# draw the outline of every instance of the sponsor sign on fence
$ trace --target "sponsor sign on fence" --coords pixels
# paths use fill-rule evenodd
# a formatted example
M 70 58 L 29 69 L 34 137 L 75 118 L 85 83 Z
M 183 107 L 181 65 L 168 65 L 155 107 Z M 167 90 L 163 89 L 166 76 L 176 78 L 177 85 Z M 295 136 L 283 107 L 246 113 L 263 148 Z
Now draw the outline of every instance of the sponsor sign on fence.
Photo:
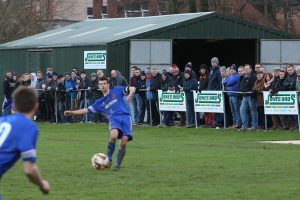
M 202 91 L 201 93 L 199 92 L 193 91 L 194 101 L 195 112 L 199 112 L 216 113 L 224 113 L 223 95 L 222 91 Z
M 298 115 L 298 106 L 297 93 L 293 91 L 287 92 L 288 91 L 284 92 L 278 92 L 277 94 L 273 95 L 272 96 L 269 92 L 265 92 L 263 93 L 264 99 L 264 108 L 265 114 L 270 115 L 274 114 L 275 115 Z
M 159 110 L 162 111 L 186 111 L 186 103 L 185 94 L 184 92 L 166 91 L 158 90 L 159 106 Z
M 84 69 L 106 69 L 106 50 L 102 50 L 104 51 L 84 51 Z

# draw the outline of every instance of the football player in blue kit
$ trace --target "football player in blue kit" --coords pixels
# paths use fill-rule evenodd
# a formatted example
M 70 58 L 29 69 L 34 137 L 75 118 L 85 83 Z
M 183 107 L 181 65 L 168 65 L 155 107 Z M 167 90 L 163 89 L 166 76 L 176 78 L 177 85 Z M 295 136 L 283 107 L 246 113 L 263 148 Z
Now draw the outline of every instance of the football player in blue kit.
M 109 121 L 109 127 L 110 139 L 108 143 L 108 158 L 109 162 L 106 167 L 109 168 L 111 167 L 113 154 L 115 149 L 116 141 L 118 139 L 120 139 L 120 145 L 118 150 L 117 157 L 114 169 L 119 171 L 121 164 L 126 152 L 126 144 L 133 139 L 132 132 L 132 122 L 129 107 L 123 96 L 127 95 L 127 101 L 131 100 L 133 95 L 135 92 L 135 87 L 123 86 L 117 86 L 113 88 L 110 88 L 109 81 L 108 77 L 101 77 L 99 80 L 99 87 L 104 96 L 95 101 L 92 105 L 87 108 L 71 111 L 65 111 L 65 116 L 77 115 L 81 115 L 89 113 L 100 113 L 106 117 Z
M 14 112 L 12 115 L 5 116 L 0 118 L 0 181 L 3 174 L 11 168 L 17 160 L 21 157 L 23 161 L 23 166 L 24 172 L 28 178 L 31 182 L 37 185 L 44 194 L 48 194 L 50 187 L 48 182 L 42 178 L 40 173 L 36 164 L 36 144 L 38 136 L 38 129 L 35 123 L 31 120 L 35 113 L 38 108 L 38 97 L 36 92 L 32 89 L 25 87 L 20 87 L 14 91 L 12 95 L 13 103 L 12 107 Z

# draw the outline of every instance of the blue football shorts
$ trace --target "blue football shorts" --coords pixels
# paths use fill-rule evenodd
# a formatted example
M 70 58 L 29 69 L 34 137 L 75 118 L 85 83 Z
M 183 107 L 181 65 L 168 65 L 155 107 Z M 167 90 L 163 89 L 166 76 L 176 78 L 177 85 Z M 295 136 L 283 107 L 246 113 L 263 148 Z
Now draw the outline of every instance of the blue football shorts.
M 131 116 L 129 115 L 117 115 L 119 116 L 114 116 L 109 119 L 109 131 L 112 129 L 118 129 L 119 131 L 118 139 L 120 139 L 124 136 L 128 136 L 128 139 L 129 141 L 133 139 L 132 132 L 132 123 Z

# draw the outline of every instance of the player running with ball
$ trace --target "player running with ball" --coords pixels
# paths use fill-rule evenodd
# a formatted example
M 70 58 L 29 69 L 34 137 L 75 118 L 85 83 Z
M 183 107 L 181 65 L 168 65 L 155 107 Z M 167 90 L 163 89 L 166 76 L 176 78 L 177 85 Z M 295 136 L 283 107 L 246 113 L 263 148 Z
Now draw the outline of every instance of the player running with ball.
M 103 97 L 99 98 L 97 101 L 87 108 L 73 111 L 65 111 L 65 116 L 79 115 L 83 115 L 89 113 L 100 113 L 104 115 L 109 121 L 109 127 L 110 139 L 108 143 L 108 156 L 109 162 L 106 167 L 109 168 L 111 167 L 113 154 L 115 149 L 116 141 L 118 139 L 120 139 L 120 144 L 115 165 L 115 170 L 119 170 L 121 164 L 126 152 L 126 146 L 127 142 L 133 140 L 132 133 L 132 123 L 129 108 L 125 100 L 124 101 L 124 96 L 127 95 L 127 101 L 131 100 L 133 95 L 135 92 L 135 87 L 128 87 L 118 86 L 111 89 L 107 77 L 101 77 L 99 80 L 99 87 L 103 94 Z

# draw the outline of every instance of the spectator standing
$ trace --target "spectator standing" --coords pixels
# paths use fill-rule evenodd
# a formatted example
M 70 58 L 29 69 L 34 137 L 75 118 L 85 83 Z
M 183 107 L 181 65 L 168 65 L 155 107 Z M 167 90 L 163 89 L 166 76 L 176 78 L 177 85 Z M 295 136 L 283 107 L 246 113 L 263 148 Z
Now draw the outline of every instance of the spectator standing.
M 240 128 L 242 123 L 241 122 L 240 113 L 239 109 L 238 94 L 236 93 L 227 93 L 227 94 L 229 98 L 229 103 L 231 111 L 233 121 L 233 125 L 229 128 Z M 230 74 L 227 79 L 223 82 L 223 84 L 227 91 L 231 91 L 236 92 L 238 91 L 239 79 L 239 74 L 235 65 L 232 65 L 230 68 Z
M 194 108 L 193 91 L 191 90 L 197 90 L 197 82 L 196 78 L 193 78 L 192 71 L 190 70 L 185 70 L 184 75 L 183 85 L 182 89 L 185 93 L 187 106 L 187 117 L 188 119 L 187 128 L 190 128 L 195 127 L 195 115 Z
M 297 75 L 294 66 L 292 64 L 288 64 L 286 67 L 287 73 L 286 82 L 287 80 L 288 86 L 287 91 L 295 91 L 296 89 L 296 85 Z M 289 130 L 292 130 L 290 131 L 296 130 L 296 127 L 298 127 L 298 119 L 296 115 L 290 115 L 288 116 L 289 120 Z
M 3 83 L 4 99 L 2 106 L 2 115 L 4 115 L 4 116 L 8 114 L 8 112 L 11 112 L 12 108 L 12 95 L 13 91 L 17 88 L 17 84 L 15 80 L 12 78 L 13 76 L 11 72 L 9 71 L 10 72 L 6 72 L 6 74 L 5 79 Z
M 242 122 L 242 128 L 238 130 L 243 131 L 247 130 L 253 131 L 257 130 L 258 126 L 257 106 L 257 102 L 256 95 L 252 93 L 252 90 L 254 86 L 256 78 L 255 72 L 252 71 L 251 65 L 247 64 L 244 66 L 245 73 L 240 83 L 240 86 L 241 92 L 245 92 L 243 94 L 242 93 L 243 97 L 241 104 L 240 111 Z M 251 116 L 251 129 L 249 126 L 249 117 L 247 111 L 248 110 L 250 110 Z
M 170 76 L 170 85 L 169 90 L 172 91 L 179 91 L 183 84 L 183 80 L 184 76 L 182 72 L 180 72 L 179 67 L 175 64 L 173 64 L 172 67 L 172 76 Z M 184 112 L 178 112 L 180 116 L 180 122 L 179 126 L 185 126 L 186 122 L 186 113 Z
M 274 88 L 275 84 L 277 84 L 279 77 L 279 73 L 281 69 L 279 68 L 274 68 L 273 71 L 273 80 L 271 84 L 271 86 L 269 86 L 269 92 L 272 93 Z M 281 128 L 281 121 L 279 116 L 277 115 L 271 115 L 272 122 L 272 126 L 271 129 L 273 130 L 277 130 L 275 129 Z
M 100 69 L 98 70 L 97 71 L 97 76 L 98 80 L 105 75 L 104 70 Z
M 264 129 L 265 127 L 264 110 L 263 94 L 262 92 L 264 91 L 265 77 L 262 71 L 258 71 L 256 74 L 257 79 L 256 80 L 253 88 L 253 92 L 256 94 L 258 110 L 258 128 L 260 129 Z
M 145 114 L 146 106 L 146 76 L 145 71 L 142 71 L 140 77 L 136 83 L 135 88 L 136 86 L 136 94 L 139 94 L 140 98 L 140 107 L 138 119 L 139 119 L 138 122 L 139 125 L 143 125 L 144 123 Z
M 37 117 L 38 121 L 45 121 L 46 119 L 46 115 L 47 115 L 46 111 L 46 107 L 45 100 L 44 90 L 46 86 L 46 82 L 44 78 L 43 77 L 43 73 L 40 71 L 38 71 L 37 74 L 37 78 L 36 89 L 38 90 L 39 104 L 39 108 L 38 115 Z
M 30 87 L 31 84 L 30 75 L 29 73 L 24 73 L 22 76 L 22 80 L 21 85 L 26 87 Z
M 217 57 L 213 57 L 211 60 L 211 68 L 208 81 L 208 86 L 207 90 L 214 91 L 221 91 L 222 89 L 222 79 L 220 71 L 219 63 L 219 59 Z M 219 113 L 214 113 L 214 126 L 216 127 L 220 127 L 222 123 L 222 115 Z
M 138 93 L 135 93 L 133 96 L 132 100 L 133 101 L 129 102 L 130 107 L 131 115 L 133 118 L 133 125 L 137 125 L 139 120 L 140 101 L 140 97 Z M 130 79 L 130 86 L 135 87 L 137 86 L 137 82 L 139 81 L 140 77 L 141 70 L 135 66 L 134 65 L 131 69 L 132 75 Z
M 36 73 L 31 73 L 30 75 L 30 79 L 31 83 L 29 87 L 30 88 L 36 89 L 37 77 Z
M 81 90 L 80 105 L 80 109 L 86 108 L 92 104 L 91 94 L 90 93 L 88 89 L 90 86 L 90 80 L 91 79 L 87 78 L 87 75 L 85 71 L 81 71 L 80 73 L 81 83 L 81 87 L 80 85 Z M 89 114 L 84 114 L 82 117 L 82 121 L 85 122 L 86 122 L 90 121 L 90 117 L 91 113 L 87 113 Z
M 110 83 L 110 87 L 112 88 L 116 86 L 128 86 L 128 84 L 126 80 L 119 71 L 115 70 L 112 70 L 111 72 Z
M 201 94 L 201 91 L 206 90 L 208 86 L 208 80 L 209 74 L 207 66 L 205 64 L 201 64 L 199 71 L 198 88 L 198 89 Z M 210 127 L 214 126 L 213 125 L 214 118 L 213 113 L 200 113 L 199 112 L 198 117 L 200 120 L 199 124 L 205 124 L 205 126 Z
M 89 89 L 90 89 L 92 100 L 92 102 L 94 102 L 98 99 L 103 96 L 103 95 L 98 86 L 98 82 L 97 75 L 96 73 L 91 73 L 91 78 L 90 85 Z M 97 113 L 91 113 L 90 116 L 90 122 L 97 122 L 98 119 L 101 122 L 105 122 L 104 118 L 101 114 Z
M 151 86 L 147 87 L 147 91 L 151 93 L 152 99 L 151 97 L 151 102 L 152 126 L 156 126 L 158 125 L 160 121 L 158 103 L 158 90 L 161 89 L 161 74 L 157 72 L 159 71 L 155 67 L 151 69 L 151 78 L 150 85 Z
M 261 64 L 257 63 L 256 65 L 255 63 L 255 69 L 254 73 L 256 74 L 260 72 L 261 72 L 261 66 L 262 68 Z
M 53 75 L 49 73 L 48 75 L 47 73 L 47 80 L 45 84 L 44 92 L 45 96 L 46 112 L 46 121 L 50 122 L 51 123 L 55 122 L 55 108 L 54 104 L 55 104 L 54 100 L 54 96 L 55 88 L 53 82 Z
M 173 113 L 172 111 L 164 111 L 162 112 L 164 117 L 163 118 L 163 125 L 166 126 L 174 126 Z M 163 72 L 161 78 L 161 90 L 164 91 L 168 91 L 170 86 L 170 82 L 169 79 L 170 79 L 167 72 Z
M 286 91 L 288 89 L 289 85 L 289 84 L 286 78 L 286 70 L 284 69 L 280 69 L 279 73 L 279 77 L 273 85 L 270 93 L 272 94 L 270 95 L 274 95 L 280 91 Z M 289 123 L 288 116 L 286 115 L 279 115 L 279 116 L 281 123 L 282 129 L 287 130 L 289 129 L 288 124 Z
M 190 71 L 193 79 L 197 79 L 196 73 L 193 71 L 192 63 L 190 62 L 188 62 L 185 66 L 185 72 L 186 70 Z
M 74 110 L 77 96 L 77 89 L 75 80 L 76 74 L 75 72 L 72 72 L 73 76 L 75 76 L 74 79 L 71 79 L 71 77 L 69 73 L 66 73 L 65 76 L 65 81 L 66 99 L 66 110 Z M 72 120 L 67 117 L 68 122 L 72 122 L 70 121 Z
M 59 75 L 58 77 L 57 84 L 56 88 L 57 100 L 58 115 L 59 119 L 58 121 L 62 123 L 65 123 L 66 121 L 64 114 L 65 108 L 65 103 L 66 95 L 64 83 L 65 79 L 64 75 Z

